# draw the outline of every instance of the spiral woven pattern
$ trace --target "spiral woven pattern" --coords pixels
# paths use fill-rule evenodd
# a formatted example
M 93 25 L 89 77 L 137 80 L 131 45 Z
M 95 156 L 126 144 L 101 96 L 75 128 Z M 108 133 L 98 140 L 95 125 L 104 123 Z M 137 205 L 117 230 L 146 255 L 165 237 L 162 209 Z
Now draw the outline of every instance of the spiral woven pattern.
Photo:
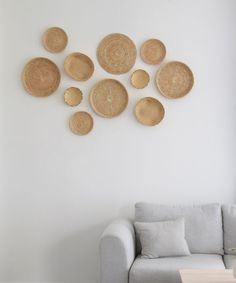
M 194 77 L 192 72 L 189 67 L 185 64 L 181 62 L 175 61 L 173 61 L 166 64 L 162 67 L 161 67 L 157 73 L 156 78 L 156 83 L 157 87 L 161 93 L 162 94 L 166 97 L 169 98 L 173 98 L 173 99 L 182 97 L 189 93 L 193 86 L 194 82 Z
M 58 87 L 60 82 L 60 72 L 58 68 L 55 63 L 50 60 L 42 57 L 38 57 L 33 59 L 27 63 L 23 70 L 22 77 L 23 84 L 25 88 L 28 93 L 34 96 L 43 97 L 51 95 Z
M 132 68 L 136 61 L 137 51 L 135 45 L 131 39 L 125 35 L 119 33 L 115 33 L 107 36 L 101 41 L 98 47 L 97 52 L 97 56 L 99 64 L 108 72 L 114 74 L 120 74 L 128 72 Z
M 85 135 L 89 133 L 92 130 L 93 126 L 93 120 L 92 116 L 89 113 L 82 111 L 78 112 L 76 112 L 76 113 L 72 115 L 69 121 L 69 126 L 71 130 L 74 134 L 81 135 Z
M 122 113 L 125 109 L 128 103 L 128 94 L 125 88 L 119 81 L 112 79 L 106 79 L 100 81 L 96 84 L 95 84 L 90 93 L 90 103 L 95 112 L 99 115 L 103 117 L 110 118 L 114 117 Z

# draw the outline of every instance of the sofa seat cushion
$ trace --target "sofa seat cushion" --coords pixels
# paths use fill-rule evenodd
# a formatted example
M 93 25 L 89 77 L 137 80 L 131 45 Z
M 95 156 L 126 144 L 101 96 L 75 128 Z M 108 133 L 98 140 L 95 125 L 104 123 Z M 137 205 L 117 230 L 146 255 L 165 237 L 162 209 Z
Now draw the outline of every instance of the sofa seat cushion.
M 224 255 L 224 259 L 225 267 L 228 269 L 232 269 L 233 265 L 233 262 L 236 261 L 236 255 Z
M 148 203 L 136 203 L 135 208 L 135 222 L 152 222 L 172 220 L 182 217 L 185 219 L 185 233 L 187 242 L 191 253 L 204 254 L 219 254 L 223 255 L 223 232 L 222 223 L 221 206 L 218 204 L 212 204 L 189 206 L 177 206 L 163 205 Z M 137 237 L 137 248 L 139 254 L 140 252 L 140 243 Z
M 225 269 L 224 263 L 221 255 L 197 254 L 191 254 L 193 255 L 182 257 L 173 257 L 165 258 L 149 259 L 145 259 L 138 257 L 135 260 L 130 270 L 129 277 L 129 283 L 181 283 L 181 279 L 179 273 L 179 269 Z

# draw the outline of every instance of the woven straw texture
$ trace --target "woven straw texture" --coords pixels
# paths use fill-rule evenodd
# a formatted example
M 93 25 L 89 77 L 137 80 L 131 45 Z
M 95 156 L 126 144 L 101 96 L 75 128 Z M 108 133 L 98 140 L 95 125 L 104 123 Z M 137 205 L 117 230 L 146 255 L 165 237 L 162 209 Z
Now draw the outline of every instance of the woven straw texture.
M 157 64 L 158 64 L 165 58 L 166 54 L 166 49 L 164 43 L 157 39 L 150 39 L 146 41 L 145 41 L 141 47 L 141 57 L 145 63 L 154 65 Z
M 161 122 L 164 117 L 165 113 L 165 111 L 163 105 L 156 99 L 152 97 L 146 97 L 139 100 L 135 107 L 135 115 L 138 121 L 143 124 L 148 126 L 152 126 L 156 125 Z
M 71 87 L 67 89 L 66 90 L 64 93 L 64 101 L 70 106 L 75 106 L 81 103 L 83 96 L 82 91 L 79 89 L 75 87 Z
M 80 53 L 76 52 L 78 53 L 73 53 L 67 56 L 64 63 L 64 67 L 67 74 L 74 79 L 78 81 L 85 81 L 89 79 L 92 75 L 94 71 L 94 65 L 92 61 L 87 55 Z
M 120 74 L 128 72 L 133 66 L 135 64 L 137 52 L 135 45 L 131 39 L 123 34 L 115 33 L 107 36 L 101 41 L 98 47 L 97 52 L 97 58 L 100 65 L 108 72 L 114 74 Z
M 45 49 L 49 51 L 49 52 L 56 53 L 63 51 L 67 45 L 68 41 L 68 39 L 67 35 L 64 30 L 58 27 L 52 27 L 45 31 L 45 32 L 42 39 L 43 45 L 45 48 Z
M 128 103 L 128 94 L 125 88 L 119 81 L 112 79 L 104 79 L 106 80 L 102 80 L 95 84 L 91 90 L 90 95 L 90 103 L 94 111 L 99 115 L 103 117 L 110 118 L 114 117 L 122 113 L 125 109 Z
M 190 92 L 194 83 L 194 77 L 192 72 L 188 66 L 181 62 L 176 61 L 172 61 L 162 66 L 157 73 L 156 78 L 156 83 L 157 87 L 161 93 L 162 94 L 166 97 L 175 99 L 176 98 L 180 98 L 184 96 Z
M 85 135 L 89 133 L 92 130 L 93 126 L 93 120 L 92 116 L 89 113 L 81 111 L 80 112 L 76 112 L 76 113 L 72 115 L 69 121 L 69 126 L 71 130 L 74 134 L 81 135 Z
M 144 70 L 140 69 L 139 69 L 135 71 L 134 71 L 131 77 L 131 83 L 134 87 L 138 89 L 142 89 L 147 86 L 150 80 L 149 74 Z
M 58 68 L 55 63 L 50 60 L 46 58 L 41 57 L 37 57 L 29 61 L 26 65 L 23 70 L 22 77 L 22 81 L 25 88 L 28 93 L 34 96 L 41 97 L 45 97 L 50 95 L 58 88 L 60 81 L 60 72 Z

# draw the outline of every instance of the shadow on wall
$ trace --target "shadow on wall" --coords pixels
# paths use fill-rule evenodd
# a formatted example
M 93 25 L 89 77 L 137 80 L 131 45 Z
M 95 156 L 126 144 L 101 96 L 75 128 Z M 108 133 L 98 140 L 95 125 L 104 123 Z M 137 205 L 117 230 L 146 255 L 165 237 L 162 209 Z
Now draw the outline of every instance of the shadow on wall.
M 106 222 L 86 230 L 80 231 L 66 238 L 55 244 L 51 251 L 49 263 L 48 261 L 47 266 L 48 281 L 53 282 L 72 283 L 76 282 L 77 283 L 83 282 L 84 283 L 95 283 L 99 282 L 99 239 L 104 229 L 110 221 Z

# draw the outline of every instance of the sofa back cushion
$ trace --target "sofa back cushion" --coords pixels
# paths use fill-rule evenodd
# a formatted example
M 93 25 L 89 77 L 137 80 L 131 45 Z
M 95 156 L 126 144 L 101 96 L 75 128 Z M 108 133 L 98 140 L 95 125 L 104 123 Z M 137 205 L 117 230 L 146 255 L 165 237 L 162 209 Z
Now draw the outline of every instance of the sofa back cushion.
M 236 248 L 236 205 L 225 205 L 222 207 L 223 215 L 223 220 L 224 240 L 224 249 L 226 254 L 235 254 L 235 251 L 231 250 L 232 248 Z
M 223 254 L 223 234 L 222 223 L 221 206 L 218 204 L 210 204 L 198 206 L 171 206 L 147 203 L 140 202 L 135 204 L 135 221 L 140 222 L 153 222 L 171 220 L 176 219 L 182 217 L 185 219 L 185 234 L 188 245 L 191 253 L 219 254 Z M 141 249 L 139 239 L 136 246 L 139 254 Z

